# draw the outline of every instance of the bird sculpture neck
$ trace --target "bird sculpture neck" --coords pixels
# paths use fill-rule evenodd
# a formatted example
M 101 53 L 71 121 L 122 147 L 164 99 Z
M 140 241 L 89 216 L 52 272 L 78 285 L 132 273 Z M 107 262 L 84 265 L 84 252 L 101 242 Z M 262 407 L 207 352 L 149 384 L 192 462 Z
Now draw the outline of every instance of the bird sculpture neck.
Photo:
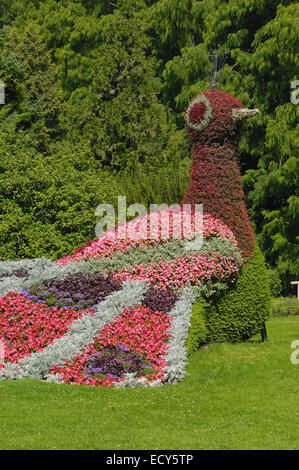
M 192 148 L 192 162 L 190 174 L 190 182 L 183 200 L 182 204 L 191 204 L 192 209 L 197 204 L 203 204 L 203 214 L 210 214 L 223 221 L 233 232 L 238 242 L 239 247 L 244 260 L 248 261 L 254 247 L 254 234 L 249 219 L 246 208 L 242 181 L 239 167 L 238 154 L 233 143 L 230 142 L 205 144 L 200 142 L 194 142 Z

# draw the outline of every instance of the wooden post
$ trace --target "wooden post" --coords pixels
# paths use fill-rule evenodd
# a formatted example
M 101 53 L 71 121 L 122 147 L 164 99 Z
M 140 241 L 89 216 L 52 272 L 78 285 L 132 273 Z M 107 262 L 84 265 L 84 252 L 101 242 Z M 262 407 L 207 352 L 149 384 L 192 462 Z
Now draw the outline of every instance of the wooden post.
M 266 327 L 265 322 L 261 331 L 262 342 L 266 341 L 267 339 L 267 334 Z
M 297 283 L 297 298 L 299 301 L 299 281 L 295 281 L 291 282 L 291 284 L 296 285 Z

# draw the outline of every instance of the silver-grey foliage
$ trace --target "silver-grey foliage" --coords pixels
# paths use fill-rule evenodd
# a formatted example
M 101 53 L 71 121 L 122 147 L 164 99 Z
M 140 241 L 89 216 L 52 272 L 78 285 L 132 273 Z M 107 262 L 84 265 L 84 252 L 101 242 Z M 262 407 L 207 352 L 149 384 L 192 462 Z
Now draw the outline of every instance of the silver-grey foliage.
M 89 265 L 87 261 L 71 262 L 64 266 L 60 265 L 49 259 L 43 258 L 38 258 L 38 259 L 14 261 L 4 261 L 0 262 L 0 274 L 11 274 L 15 271 L 23 270 L 28 273 L 28 278 L 21 278 L 13 276 L 0 279 L 0 298 L 11 291 L 16 292 L 20 292 L 40 283 L 47 280 L 62 280 L 72 275 L 79 273 L 84 273 L 89 272 Z
M 224 257 L 230 256 L 234 257 L 239 267 L 241 266 L 242 262 L 239 250 L 229 241 L 226 241 L 219 237 L 212 237 L 203 241 L 202 245 L 197 251 L 186 250 L 184 240 L 178 239 L 170 240 L 164 243 L 158 243 L 152 246 L 145 246 L 131 247 L 129 251 L 115 253 L 111 259 L 110 257 L 95 259 L 89 259 L 90 270 L 93 272 L 99 272 L 105 270 L 109 272 L 120 270 L 124 268 L 132 268 L 137 264 L 147 265 L 154 262 L 158 262 L 162 260 L 167 261 L 171 261 L 177 256 L 205 253 L 207 254 L 218 253 Z
M 168 316 L 173 318 L 169 331 L 170 337 L 166 357 L 166 366 L 163 372 L 165 381 L 170 384 L 173 384 L 182 381 L 186 374 L 187 356 L 186 342 L 191 322 L 191 317 L 192 307 L 198 294 L 198 289 L 194 289 L 193 287 L 186 287 L 181 290 L 180 297 L 172 309 L 168 314 Z
M 116 388 L 139 388 L 150 387 L 154 387 L 162 385 L 162 382 L 159 380 L 151 381 L 144 377 L 137 377 L 137 373 L 127 373 L 124 379 L 120 382 L 116 382 L 115 385 Z
M 191 287 L 186 287 L 181 289 L 179 298 L 175 305 L 167 315 L 173 319 L 169 331 L 170 336 L 167 350 L 166 351 L 166 366 L 163 370 L 164 378 L 165 382 L 169 384 L 174 384 L 182 381 L 186 375 L 186 367 L 188 360 L 187 355 L 186 342 L 191 322 L 191 317 L 192 307 L 199 293 L 198 289 Z M 153 387 L 162 385 L 161 380 L 150 381 L 145 378 L 138 378 L 135 373 L 128 373 L 122 381 L 115 384 L 116 388 L 130 388 Z

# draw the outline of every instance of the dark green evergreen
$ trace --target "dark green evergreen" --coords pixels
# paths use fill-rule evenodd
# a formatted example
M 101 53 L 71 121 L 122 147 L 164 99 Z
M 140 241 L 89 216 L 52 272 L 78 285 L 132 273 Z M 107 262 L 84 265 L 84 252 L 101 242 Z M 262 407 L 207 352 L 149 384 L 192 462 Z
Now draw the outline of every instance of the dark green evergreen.
M 206 342 L 208 335 L 208 331 L 205 320 L 206 311 L 209 306 L 207 302 L 202 298 L 198 298 L 194 304 L 192 309 L 191 316 L 190 325 L 188 335 L 186 342 L 186 347 L 188 355 L 194 352 Z
M 246 340 L 250 338 L 261 331 L 266 320 L 270 314 L 271 300 L 270 286 L 268 273 L 265 267 L 264 258 L 257 244 L 255 250 L 247 266 L 243 267 L 240 275 L 235 285 L 231 287 L 230 291 L 215 303 L 210 305 L 205 311 L 205 319 L 208 332 L 207 338 L 211 342 L 230 342 L 234 343 Z
M 299 214 L 298 95 L 294 84 L 298 77 L 298 28 L 299 6 L 295 0 L 174 0 L 21 0 L 0 0 L 0 80 L 5 83 L 6 103 L 0 106 L 0 259 L 44 256 L 57 257 L 92 238 L 96 223 L 94 212 L 100 202 L 116 203 L 117 195 L 126 195 L 129 203 L 175 203 L 182 199 L 189 177 L 190 152 L 182 118 L 184 110 L 193 96 L 209 87 L 209 62 L 206 55 L 219 44 L 229 51 L 222 77 L 222 89 L 236 97 L 247 107 L 258 107 L 261 113 L 249 122 L 239 144 L 241 166 L 248 211 L 273 281 L 279 276 L 280 294 L 295 293 L 290 281 L 299 279 Z

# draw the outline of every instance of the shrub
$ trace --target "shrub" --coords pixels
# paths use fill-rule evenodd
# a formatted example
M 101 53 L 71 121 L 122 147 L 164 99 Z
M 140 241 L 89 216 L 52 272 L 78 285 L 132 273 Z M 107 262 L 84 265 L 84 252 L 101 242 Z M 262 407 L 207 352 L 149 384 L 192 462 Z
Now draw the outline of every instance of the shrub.
M 165 163 L 162 167 L 151 166 L 144 164 L 135 166 L 131 171 L 127 170 L 117 174 L 117 181 L 120 193 L 119 194 L 126 196 L 127 204 L 130 205 L 137 202 L 144 205 L 149 213 L 151 204 L 167 204 L 169 205 L 177 203 L 179 204 L 186 190 L 189 183 L 189 178 L 191 161 L 188 156 L 183 159 L 175 159 L 169 163 Z M 188 152 L 187 146 L 182 144 L 183 149 L 181 153 Z
M 284 316 L 295 315 L 299 315 L 299 300 L 295 298 L 278 298 L 272 300 L 272 315 L 275 316 Z
M 191 316 L 191 322 L 188 333 L 188 337 L 186 343 L 186 347 L 188 355 L 196 351 L 200 346 L 200 345 L 204 344 L 208 334 L 208 330 L 205 323 L 205 316 L 204 312 L 208 305 L 204 299 L 198 298 L 194 304 L 192 309 Z
M 209 341 L 218 342 L 237 342 L 245 340 L 258 333 L 262 328 L 266 319 L 269 315 L 270 311 L 271 295 L 268 275 L 263 256 L 257 243 L 255 249 L 247 266 L 244 266 L 237 281 L 231 288 L 229 292 L 216 303 L 212 304 L 205 310 L 206 316 L 206 323 L 208 330 L 208 337 Z
M 114 176 L 108 171 L 97 168 L 92 156 L 85 148 L 77 146 L 65 146 L 54 155 L 48 156 L 39 154 L 31 143 L 29 137 L 20 133 L 12 125 L 4 130 L 0 127 L 0 158 L 1 162 L 0 183 L 1 198 L 0 203 L 0 260 L 11 260 L 44 257 L 55 259 L 69 252 L 95 236 L 95 228 L 96 222 L 95 209 L 101 202 L 110 203 L 116 208 L 118 190 Z
M 275 269 L 269 269 L 268 271 L 270 286 L 270 290 L 273 297 L 277 297 L 280 295 L 281 295 L 282 288 L 282 284 L 278 271 Z

